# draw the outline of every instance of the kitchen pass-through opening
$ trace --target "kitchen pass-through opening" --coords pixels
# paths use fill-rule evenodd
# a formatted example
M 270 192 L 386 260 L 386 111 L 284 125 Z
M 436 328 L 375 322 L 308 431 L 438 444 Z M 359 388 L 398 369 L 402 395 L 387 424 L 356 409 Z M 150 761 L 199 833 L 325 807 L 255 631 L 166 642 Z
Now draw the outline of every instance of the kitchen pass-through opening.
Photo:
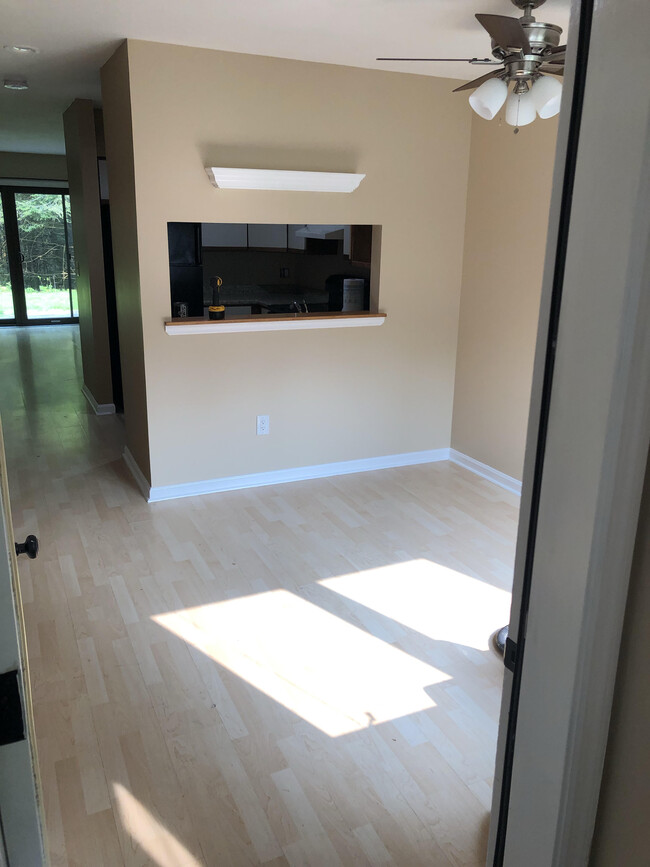
M 205 317 L 220 318 L 236 318 L 295 313 L 352 312 L 376 311 L 381 227 L 369 225 L 315 224 L 193 223 L 171 221 L 168 225 L 171 314 L 173 318 Z

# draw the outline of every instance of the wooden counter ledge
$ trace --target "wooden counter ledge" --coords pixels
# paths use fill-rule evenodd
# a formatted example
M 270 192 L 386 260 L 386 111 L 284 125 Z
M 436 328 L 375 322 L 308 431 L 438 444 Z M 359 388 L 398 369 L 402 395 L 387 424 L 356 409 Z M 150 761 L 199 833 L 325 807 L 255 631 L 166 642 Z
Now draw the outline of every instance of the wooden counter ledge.
M 297 314 L 275 314 L 267 316 L 256 316 L 218 320 L 211 320 L 203 318 L 171 319 L 164 322 L 166 334 L 181 335 L 234 332 L 317 329 L 331 328 L 381 326 L 386 318 L 386 313 L 339 313 L 325 312 L 323 313 Z

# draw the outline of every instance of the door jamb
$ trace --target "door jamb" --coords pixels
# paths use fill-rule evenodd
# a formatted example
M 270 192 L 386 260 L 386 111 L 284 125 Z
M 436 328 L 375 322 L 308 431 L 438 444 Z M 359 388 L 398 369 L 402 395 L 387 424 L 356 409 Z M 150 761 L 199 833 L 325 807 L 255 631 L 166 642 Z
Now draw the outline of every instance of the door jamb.
M 509 805 L 513 829 L 519 828 L 515 847 L 506 846 L 505 864 L 524 864 L 523 850 L 534 854 L 524 863 L 549 867 L 588 864 L 608 735 L 631 565 L 650 440 L 650 342 L 647 335 L 650 314 L 650 154 L 650 108 L 646 89 L 648 54 L 635 55 L 635 87 L 619 107 L 611 95 L 621 86 L 622 72 L 611 77 L 606 55 L 610 41 L 629 42 L 638 50 L 645 28 L 630 31 L 633 10 L 621 16 L 605 3 L 595 5 L 592 67 L 587 84 L 584 114 L 584 159 L 578 161 L 577 213 L 570 230 L 572 292 L 565 298 L 571 314 L 561 323 L 558 347 L 563 385 L 554 392 L 554 461 L 547 461 L 543 486 L 546 543 L 554 555 L 536 558 L 537 577 L 550 580 L 551 591 L 537 583 L 528 624 L 528 650 L 523 668 L 522 696 L 526 692 L 527 743 L 516 751 L 517 792 Z M 547 629 L 562 621 L 562 613 L 554 604 L 573 583 L 567 602 L 571 606 L 570 633 L 554 648 Z M 536 407 L 532 401 L 522 510 L 525 515 L 536 433 Z M 535 721 L 535 713 L 546 699 L 561 718 L 551 738 Z M 562 421 L 577 421 L 584 444 L 562 441 Z M 540 398 L 540 349 L 537 345 L 534 395 Z M 555 747 L 554 767 L 548 769 L 543 759 Z M 626 137 L 617 130 L 626 117 L 630 127 Z M 595 164 L 600 165 L 599 184 L 591 183 Z M 635 117 L 629 108 L 635 98 L 642 100 Z M 566 486 L 562 472 L 575 475 L 573 486 Z M 547 250 L 546 287 L 553 263 Z M 552 218 L 549 237 L 549 250 L 557 227 Z M 546 741 L 541 748 L 531 734 L 541 734 Z M 574 542 L 581 547 L 576 557 L 570 554 Z M 650 10 L 644 9 L 645 22 L 650 24 Z M 513 602 L 513 621 L 517 620 L 516 598 Z M 538 807 L 551 806 L 540 818 Z M 561 558 L 552 546 L 564 546 Z M 563 490 L 571 495 L 562 503 Z
M 530 491 L 525 510 L 520 517 L 527 527 L 525 549 L 523 553 L 521 597 L 518 601 L 516 642 L 512 643 L 513 635 L 509 635 L 508 641 L 515 655 L 504 744 L 503 774 L 501 778 L 493 859 L 493 867 L 502 867 L 504 860 L 519 705 L 525 648 L 526 632 L 536 545 L 537 529 L 554 369 L 570 221 L 575 169 L 580 137 L 580 126 L 586 79 L 594 0 L 581 0 L 572 78 L 565 82 L 565 87 L 571 85 L 571 103 L 566 144 L 557 150 L 556 157 L 561 153 L 564 159 L 561 197 L 556 237 L 552 241 L 555 250 L 552 287 L 550 294 L 545 339 L 540 328 L 539 340 L 546 340 L 540 393 L 532 395 L 538 402 L 535 450 Z M 506 645 L 506 659 L 509 650 Z

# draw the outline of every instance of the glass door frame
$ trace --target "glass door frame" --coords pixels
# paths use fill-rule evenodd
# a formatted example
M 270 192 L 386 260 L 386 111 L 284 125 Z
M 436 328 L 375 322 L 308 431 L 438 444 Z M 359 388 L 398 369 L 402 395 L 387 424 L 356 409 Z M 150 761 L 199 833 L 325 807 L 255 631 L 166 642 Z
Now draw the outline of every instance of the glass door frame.
M 28 318 L 23 270 L 15 195 L 21 193 L 48 194 L 64 196 L 70 194 L 67 186 L 12 185 L 1 184 L 0 192 L 7 246 L 9 272 L 14 309 L 14 318 L 0 319 L 0 326 L 68 324 L 78 323 L 80 317 L 72 315 L 65 317 L 48 317 Z M 66 245 L 66 255 L 68 266 L 68 292 L 71 301 L 72 297 L 70 266 L 71 261 L 70 246 L 72 240 L 69 234 L 69 225 L 65 213 L 65 200 L 63 200 L 64 214 L 64 229 Z

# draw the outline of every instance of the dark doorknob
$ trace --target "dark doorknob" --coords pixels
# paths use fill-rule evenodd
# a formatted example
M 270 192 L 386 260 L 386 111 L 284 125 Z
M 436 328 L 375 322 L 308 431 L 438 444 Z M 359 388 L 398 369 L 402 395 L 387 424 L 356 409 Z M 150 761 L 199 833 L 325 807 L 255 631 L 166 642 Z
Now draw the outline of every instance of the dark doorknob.
M 16 555 L 26 554 L 30 559 L 34 559 L 37 557 L 39 550 L 39 543 L 37 537 L 30 534 L 26 538 L 24 543 L 15 543 Z

